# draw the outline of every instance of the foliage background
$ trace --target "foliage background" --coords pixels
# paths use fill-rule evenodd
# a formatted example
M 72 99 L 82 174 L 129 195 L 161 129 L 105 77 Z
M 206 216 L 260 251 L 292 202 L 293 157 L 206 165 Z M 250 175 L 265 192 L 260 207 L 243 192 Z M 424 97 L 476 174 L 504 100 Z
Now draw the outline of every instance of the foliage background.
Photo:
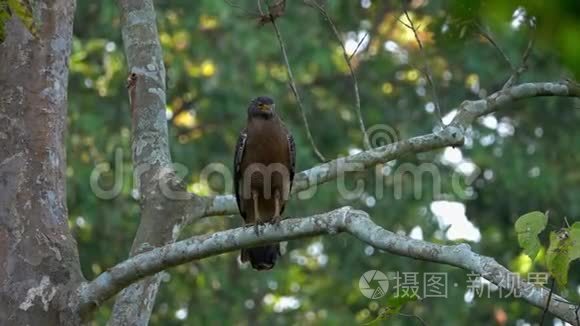
M 560 229 L 566 216 L 571 223 L 580 217 L 579 128 L 580 104 L 577 100 L 549 98 L 522 101 L 475 125 L 464 148 L 410 156 L 381 168 L 388 173 L 404 163 L 434 162 L 441 174 L 443 196 L 435 197 L 428 177 L 419 198 L 415 198 L 409 185 L 400 199 L 394 197 L 392 181 L 379 186 L 384 190 L 384 198 L 375 198 L 375 171 L 353 175 L 348 187 L 357 179 L 366 181 L 365 195 L 352 201 L 339 197 L 335 181 L 320 187 L 312 199 L 291 201 L 287 207 L 288 216 L 306 216 L 348 204 L 366 210 L 385 228 L 407 234 L 419 228 L 425 240 L 443 243 L 451 242 L 447 228 L 437 221 L 432 204 L 437 199 L 465 204 L 467 217 L 481 233 L 481 240 L 469 242 L 476 251 L 492 257 L 525 276 L 528 272 L 546 271 L 540 258 L 533 262 L 520 251 L 513 225 L 517 217 L 532 210 L 550 211 L 549 230 Z M 409 303 L 402 312 L 420 316 L 431 325 L 483 325 L 538 321 L 542 311 L 512 298 L 469 298 L 465 271 L 381 253 L 344 235 L 289 242 L 284 256 L 272 272 L 258 273 L 238 264 L 235 252 L 172 268 L 162 284 L 150 325 L 215 324 L 251 325 L 256 324 L 359 324 L 374 318 L 387 299 L 372 301 L 360 294 L 357 280 L 367 270 L 410 272 L 449 272 L 449 297 Z M 172 158 L 189 169 L 188 182 L 192 191 L 204 194 L 231 193 L 222 179 L 199 180 L 200 171 L 212 162 L 231 166 L 235 141 L 244 122 L 246 105 L 252 97 L 266 93 L 276 98 L 278 111 L 296 137 L 298 171 L 318 164 L 305 136 L 305 130 L 288 84 L 277 40 L 271 25 L 260 27 L 246 12 L 223 1 L 202 0 L 198 1 L 156 1 L 158 23 L 167 72 L 167 106 Z M 120 32 L 120 16 L 115 1 L 78 1 L 69 88 L 68 184 L 70 224 L 77 238 L 84 275 L 90 279 L 126 257 L 138 223 L 138 205 L 134 198 L 130 154 L 130 123 L 125 85 L 127 71 Z M 536 41 L 523 82 L 580 77 L 580 3 L 576 1 L 434 1 L 411 0 L 409 13 L 420 29 L 444 116 L 465 99 L 476 99 L 501 88 L 511 70 L 495 48 L 477 33 L 476 23 L 487 29 L 514 64 L 518 65 L 531 34 L 527 20 L 534 16 Z M 401 6 L 399 1 L 328 1 L 326 7 L 351 50 L 365 33 L 369 33 L 353 60 L 362 99 L 362 110 L 367 126 L 386 124 L 397 130 L 400 139 L 430 132 L 437 121 L 428 85 L 418 69 L 425 63 L 411 32 L 400 23 Z M 352 86 L 340 47 L 327 23 L 316 10 L 299 1 L 289 1 L 285 15 L 278 20 L 315 140 L 328 159 L 362 150 L 362 138 L 356 119 Z M 122 176 L 123 191 L 112 200 L 99 199 L 90 188 L 90 174 L 99 163 L 110 166 L 112 172 L 104 175 L 100 183 L 106 188 Z M 183 231 L 182 237 L 241 226 L 240 216 L 209 218 Z M 476 167 L 475 182 L 461 191 L 452 188 L 449 179 L 467 166 Z M 571 265 L 569 286 L 559 291 L 577 303 L 580 299 L 580 265 Z M 100 309 L 94 324 L 104 324 L 111 310 L 111 302 Z M 399 316 L 387 322 L 393 325 L 417 325 L 415 318 Z M 253 11 L 255 1 L 239 1 L 234 3 Z

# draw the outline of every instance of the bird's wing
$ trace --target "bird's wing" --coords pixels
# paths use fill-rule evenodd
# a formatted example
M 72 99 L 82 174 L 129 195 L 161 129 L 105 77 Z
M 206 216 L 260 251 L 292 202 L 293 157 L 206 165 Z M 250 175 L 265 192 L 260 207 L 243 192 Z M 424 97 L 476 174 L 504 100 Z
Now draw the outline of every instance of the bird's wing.
M 236 145 L 234 157 L 234 187 L 237 205 L 240 213 L 243 218 L 246 219 L 245 209 L 242 206 L 243 201 L 241 199 L 242 194 L 241 193 L 240 184 L 242 176 L 241 164 L 245 150 L 245 148 L 247 137 L 247 131 L 245 128 L 240 134 Z
M 292 187 L 292 185 L 295 173 L 295 165 L 296 155 L 295 144 L 294 139 L 292 135 L 289 131 L 287 131 L 288 149 L 289 147 L 290 165 L 289 170 L 290 184 L 289 191 L 291 191 Z
M 289 160 L 290 166 L 288 167 L 289 171 L 289 179 L 288 196 L 289 196 L 292 188 L 295 171 L 296 152 L 294 139 L 292 135 L 287 128 L 283 126 L 286 134 L 286 138 L 288 143 L 288 148 Z M 280 212 L 281 215 L 285 209 L 285 200 L 283 200 Z

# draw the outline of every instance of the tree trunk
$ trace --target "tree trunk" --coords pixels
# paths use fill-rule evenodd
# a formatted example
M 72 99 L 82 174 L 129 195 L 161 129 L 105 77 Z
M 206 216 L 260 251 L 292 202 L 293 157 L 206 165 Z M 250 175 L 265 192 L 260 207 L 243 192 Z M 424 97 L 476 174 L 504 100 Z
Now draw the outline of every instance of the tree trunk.
M 75 1 L 69 0 L 37 1 L 36 19 L 39 37 L 34 38 L 16 17 L 6 23 L 7 38 L 0 46 L 0 291 L 0 325 L 60 325 L 79 324 L 72 310 L 69 296 L 82 280 L 76 243 L 69 231 L 66 202 L 65 177 L 66 160 L 64 139 L 66 128 L 68 65 L 70 52 Z
M 173 173 L 169 151 L 167 124 L 165 109 L 166 102 L 165 71 L 161 47 L 157 30 L 153 0 L 119 0 L 122 20 L 122 36 L 129 69 L 136 79 L 136 84 L 130 89 L 133 138 L 133 164 L 135 177 L 138 181 L 141 216 L 140 224 L 133 243 L 130 254 L 132 256 L 175 241 L 187 212 L 186 207 L 190 197 Z M 153 308 L 160 283 L 160 275 L 154 275 L 134 283 L 123 290 L 117 297 L 108 325 L 147 325 Z

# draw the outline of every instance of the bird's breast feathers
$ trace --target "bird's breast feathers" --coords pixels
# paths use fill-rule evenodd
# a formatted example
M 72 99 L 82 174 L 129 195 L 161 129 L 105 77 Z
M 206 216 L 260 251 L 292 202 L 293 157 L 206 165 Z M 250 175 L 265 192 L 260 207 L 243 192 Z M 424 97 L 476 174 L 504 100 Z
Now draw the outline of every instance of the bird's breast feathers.
M 264 191 L 268 192 L 264 187 L 271 185 L 271 191 L 279 189 L 284 197 L 286 197 L 290 187 L 291 178 L 290 174 L 291 162 L 289 146 L 286 129 L 279 120 L 275 119 L 266 120 L 260 119 L 255 119 L 255 121 L 250 121 L 247 128 L 247 134 L 245 150 L 241 164 L 241 184 L 260 191 Z M 246 191 L 242 190 L 241 193 L 247 197 Z
M 246 142 L 246 149 L 250 151 L 244 156 L 252 163 L 260 163 L 266 165 L 278 163 L 286 165 L 289 163 L 289 148 L 286 131 L 279 121 L 273 119 L 269 120 L 256 119 L 256 121 L 252 121 L 248 127 L 248 134 Z

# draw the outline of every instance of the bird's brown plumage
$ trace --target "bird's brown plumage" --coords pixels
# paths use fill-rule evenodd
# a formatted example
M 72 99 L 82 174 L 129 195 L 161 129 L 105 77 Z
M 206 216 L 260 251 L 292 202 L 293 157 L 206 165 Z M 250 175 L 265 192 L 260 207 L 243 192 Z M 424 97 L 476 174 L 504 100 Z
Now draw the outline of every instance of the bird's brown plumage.
M 278 222 L 284 209 L 285 203 L 289 196 L 295 168 L 295 150 L 293 138 L 275 112 L 273 100 L 266 97 L 259 97 L 252 101 L 248 110 L 247 125 L 241 133 L 237 143 L 234 161 L 234 184 L 237 203 L 240 213 L 244 220 L 246 225 L 255 225 L 258 231 L 257 227 L 260 223 L 271 222 Z M 256 270 L 272 269 L 279 254 L 279 244 L 250 248 L 242 250 L 242 261 L 249 261 Z

